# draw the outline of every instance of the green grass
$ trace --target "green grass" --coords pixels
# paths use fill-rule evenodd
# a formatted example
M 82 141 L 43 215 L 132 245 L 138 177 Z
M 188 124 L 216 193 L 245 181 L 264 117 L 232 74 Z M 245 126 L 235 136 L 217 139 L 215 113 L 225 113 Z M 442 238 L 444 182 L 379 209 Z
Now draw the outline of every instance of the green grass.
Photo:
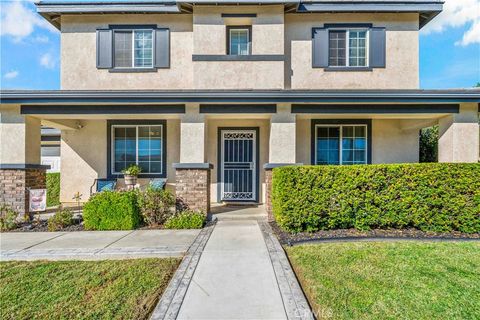
M 47 173 L 46 175 L 47 197 L 47 207 L 55 206 L 60 204 L 60 173 Z
M 342 319 L 480 319 L 480 243 L 466 242 L 443 243 L 427 242 L 361 242 L 359 243 L 338 243 L 287 247 L 286 251 L 305 292 L 318 318 Z
M 153 309 L 159 297 L 163 292 L 179 263 L 179 259 L 168 259 L 148 259 L 108 261 L 74 261 L 52 262 L 43 261 L 29 262 L 0 262 L 0 319 L 145 319 Z

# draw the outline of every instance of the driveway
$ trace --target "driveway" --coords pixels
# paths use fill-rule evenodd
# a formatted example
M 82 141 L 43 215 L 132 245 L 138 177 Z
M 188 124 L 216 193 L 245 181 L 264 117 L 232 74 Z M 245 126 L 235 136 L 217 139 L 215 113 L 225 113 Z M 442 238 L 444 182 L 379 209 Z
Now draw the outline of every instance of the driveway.
M 0 254 L 1 260 L 34 260 L 38 259 L 57 260 L 69 260 L 73 259 L 80 260 L 113 259 L 148 257 L 162 257 L 183 256 L 201 230 L 135 230 L 133 231 L 92 231 L 70 232 L 16 232 L 0 234 Z

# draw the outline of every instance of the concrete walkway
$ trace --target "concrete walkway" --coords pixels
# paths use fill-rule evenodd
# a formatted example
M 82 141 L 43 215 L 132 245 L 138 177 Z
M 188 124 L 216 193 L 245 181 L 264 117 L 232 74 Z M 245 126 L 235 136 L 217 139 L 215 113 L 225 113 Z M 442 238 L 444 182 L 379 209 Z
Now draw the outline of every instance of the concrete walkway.
M 69 260 L 74 259 L 78 260 L 113 259 L 147 257 L 158 257 L 183 256 L 201 230 L 136 230 L 132 231 L 92 231 L 70 232 L 32 232 L 0 233 L 0 260 L 34 260 L 38 259 L 57 260 Z
M 263 236 L 257 221 L 253 220 L 220 220 L 213 231 L 200 259 L 181 306 L 177 319 L 288 319 L 285 310 L 277 280 Z

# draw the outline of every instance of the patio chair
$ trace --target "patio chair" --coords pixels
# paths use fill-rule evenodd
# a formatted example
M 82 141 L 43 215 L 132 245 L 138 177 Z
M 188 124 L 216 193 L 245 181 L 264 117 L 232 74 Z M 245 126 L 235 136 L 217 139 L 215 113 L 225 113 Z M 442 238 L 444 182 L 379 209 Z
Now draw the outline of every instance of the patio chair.
M 152 178 L 149 183 L 149 187 L 153 188 L 154 189 L 161 190 L 165 189 L 167 181 L 167 179 L 165 178 Z
M 95 179 L 93 184 L 90 188 L 90 195 L 100 192 L 105 191 L 111 191 L 115 190 L 117 182 L 117 180 L 115 179 Z M 95 193 L 93 190 L 95 186 Z

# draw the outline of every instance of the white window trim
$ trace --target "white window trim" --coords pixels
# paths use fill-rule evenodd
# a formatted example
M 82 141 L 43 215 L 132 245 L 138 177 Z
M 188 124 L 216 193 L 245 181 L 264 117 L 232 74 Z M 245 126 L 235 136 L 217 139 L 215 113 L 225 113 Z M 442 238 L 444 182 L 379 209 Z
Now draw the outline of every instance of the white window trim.
M 132 55 L 131 66 L 129 67 L 116 67 L 115 64 L 115 42 L 113 45 L 113 53 L 114 69 L 150 69 L 154 68 L 155 50 L 155 45 L 154 30 L 152 29 L 114 29 L 114 33 L 117 32 L 131 32 L 132 36 L 132 44 L 131 51 Z M 135 64 L 135 32 L 138 31 L 148 31 L 152 33 L 152 62 L 151 66 L 142 66 L 136 67 Z M 115 39 L 115 36 L 112 38 Z
M 315 151 L 314 155 L 315 161 L 314 165 L 317 165 L 318 160 L 317 157 L 318 148 L 317 144 L 318 138 L 318 132 L 317 127 L 336 127 L 340 129 L 339 136 L 339 165 L 343 165 L 343 148 L 342 144 L 343 136 L 343 127 L 365 127 L 365 155 L 364 164 L 368 164 L 368 147 L 369 149 L 368 140 L 368 125 L 362 124 L 315 124 Z
M 250 55 L 250 30 L 247 28 L 236 28 L 234 27 L 229 29 L 229 49 L 230 55 L 234 55 L 230 52 L 232 52 L 232 31 L 246 31 L 247 35 L 247 54 L 245 55 Z
M 139 140 L 138 131 L 139 127 L 153 127 L 157 126 L 161 128 L 160 132 L 162 152 L 161 157 L 161 172 L 145 173 L 140 173 L 143 175 L 163 175 L 164 159 L 164 152 L 167 152 L 164 150 L 163 131 L 164 129 L 162 124 L 128 125 L 119 125 L 112 125 L 111 128 L 111 171 L 110 169 L 112 175 L 122 175 L 122 172 L 115 172 L 115 128 L 129 128 L 136 127 L 136 141 L 135 139 L 136 146 L 135 148 L 136 152 L 136 156 L 135 163 L 137 166 L 139 162 L 138 159 L 138 138 Z
M 370 33 L 368 28 L 329 28 L 328 31 L 342 31 L 346 32 L 346 66 L 330 66 L 330 49 L 329 54 L 328 60 L 329 68 L 369 68 L 369 39 Z M 366 31 L 365 48 L 365 66 L 350 66 L 350 31 Z M 330 44 L 330 34 L 328 37 L 329 46 Z

